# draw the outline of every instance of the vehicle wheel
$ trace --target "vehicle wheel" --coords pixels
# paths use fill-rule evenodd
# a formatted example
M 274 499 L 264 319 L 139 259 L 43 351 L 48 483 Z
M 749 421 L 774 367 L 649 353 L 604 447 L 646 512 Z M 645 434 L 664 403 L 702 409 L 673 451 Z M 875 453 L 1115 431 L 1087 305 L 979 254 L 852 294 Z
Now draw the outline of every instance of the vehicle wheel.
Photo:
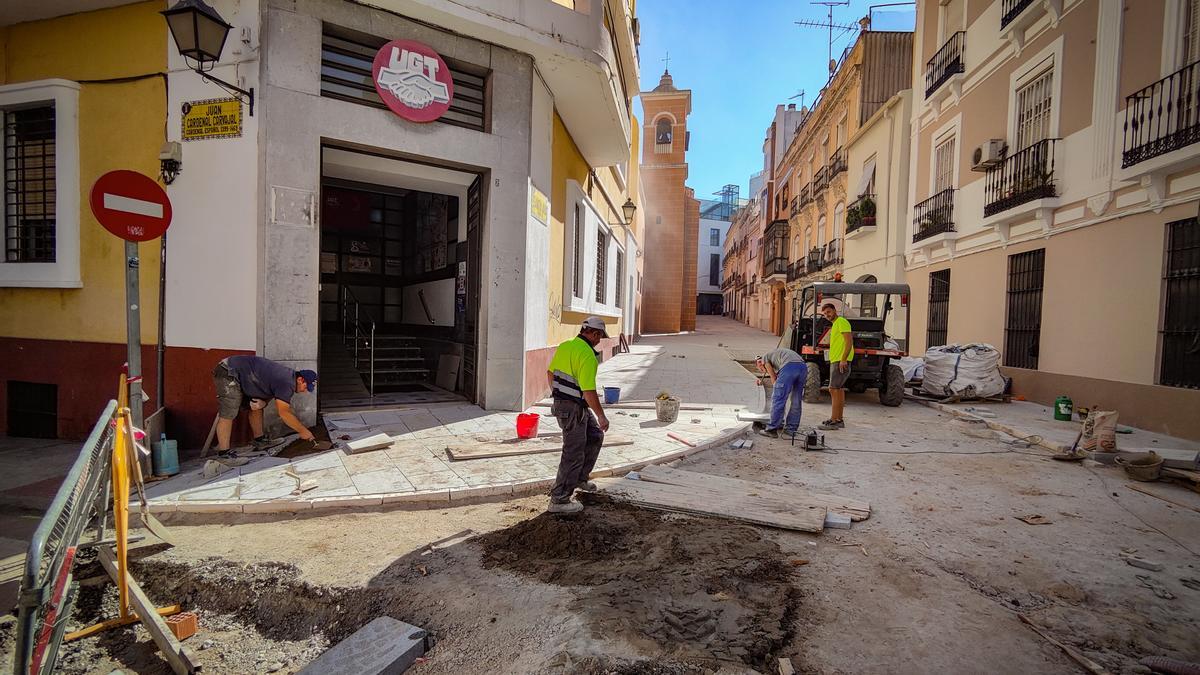
M 860 380 L 856 381 L 848 382 L 847 388 L 853 393 L 859 394 L 864 393 L 867 389 L 867 384 L 865 381 Z
M 879 400 L 882 405 L 892 407 L 899 407 L 903 401 L 905 380 L 903 371 L 900 366 L 893 364 L 889 364 L 886 369 L 883 385 L 879 390 Z
M 811 362 L 807 364 L 807 370 L 803 400 L 807 403 L 816 403 L 821 401 L 821 374 L 819 364 Z

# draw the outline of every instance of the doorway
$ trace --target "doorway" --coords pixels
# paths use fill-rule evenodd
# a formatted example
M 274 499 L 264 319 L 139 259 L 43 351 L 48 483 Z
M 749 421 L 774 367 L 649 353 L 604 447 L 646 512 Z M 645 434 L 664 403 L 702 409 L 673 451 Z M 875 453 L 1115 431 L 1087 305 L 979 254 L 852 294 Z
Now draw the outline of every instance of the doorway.
M 326 146 L 322 151 L 321 225 L 319 305 L 320 319 L 320 408 L 327 410 L 414 405 L 477 399 L 477 366 L 482 184 L 479 174 Z

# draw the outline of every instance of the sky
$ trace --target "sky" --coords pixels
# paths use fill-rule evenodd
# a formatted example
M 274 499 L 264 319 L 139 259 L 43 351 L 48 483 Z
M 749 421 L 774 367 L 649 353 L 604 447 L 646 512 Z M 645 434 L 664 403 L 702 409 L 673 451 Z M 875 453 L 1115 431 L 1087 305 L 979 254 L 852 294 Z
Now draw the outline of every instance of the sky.
M 641 89 L 646 92 L 657 86 L 666 64 L 663 60 L 669 53 L 669 67 L 676 88 L 692 90 L 692 113 L 687 124 L 692 137 L 688 152 L 689 184 L 700 199 L 714 199 L 712 195 L 727 183 L 740 184 L 742 197 L 747 197 L 749 176 L 762 168 L 762 142 L 777 104 L 800 103 L 801 98 L 789 98 L 804 90 L 803 104 L 810 105 L 828 78 L 828 34 L 825 28 L 800 27 L 793 22 L 803 20 L 827 22 L 827 7 L 800 0 L 638 0 L 637 11 L 641 25 Z M 850 0 L 849 5 L 833 7 L 833 24 L 854 25 L 875 5 L 874 30 L 912 30 L 914 6 L 878 7 L 898 0 Z M 851 43 L 857 32 L 842 32 L 834 28 L 834 59 Z

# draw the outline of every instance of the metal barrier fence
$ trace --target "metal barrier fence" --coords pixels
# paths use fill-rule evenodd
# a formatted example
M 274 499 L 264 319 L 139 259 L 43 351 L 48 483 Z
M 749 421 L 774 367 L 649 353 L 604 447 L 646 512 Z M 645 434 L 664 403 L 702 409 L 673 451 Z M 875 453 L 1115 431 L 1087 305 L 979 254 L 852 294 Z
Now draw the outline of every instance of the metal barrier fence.
M 78 589 L 71 571 L 80 538 L 89 524 L 95 522 L 96 541 L 103 539 L 109 494 L 112 451 L 116 426 L 117 401 L 109 401 L 29 544 L 18 603 L 18 619 L 13 672 L 19 675 L 43 675 L 52 671 Z

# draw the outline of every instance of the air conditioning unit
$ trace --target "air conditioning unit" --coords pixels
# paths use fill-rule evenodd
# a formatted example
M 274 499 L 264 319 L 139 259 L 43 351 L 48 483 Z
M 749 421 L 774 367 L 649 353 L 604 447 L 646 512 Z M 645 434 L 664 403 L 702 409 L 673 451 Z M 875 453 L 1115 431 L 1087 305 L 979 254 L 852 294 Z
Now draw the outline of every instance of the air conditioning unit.
M 1004 158 L 1006 150 L 1006 142 L 1002 139 L 992 139 L 979 146 L 973 151 L 972 160 L 972 171 L 985 171 L 999 164 Z

